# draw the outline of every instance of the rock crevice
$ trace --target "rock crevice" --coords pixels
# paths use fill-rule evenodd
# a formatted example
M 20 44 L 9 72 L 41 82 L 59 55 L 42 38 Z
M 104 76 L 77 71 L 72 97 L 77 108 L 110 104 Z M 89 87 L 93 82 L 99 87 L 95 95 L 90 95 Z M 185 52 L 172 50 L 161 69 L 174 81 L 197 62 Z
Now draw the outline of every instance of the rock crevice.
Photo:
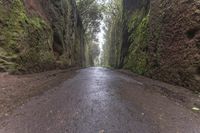
M 79 67 L 84 65 L 84 33 L 81 20 L 79 16 L 76 8 L 76 4 L 74 0 L 23 0 L 0 0 L 0 28 L 2 29 L 0 32 L 0 50 L 1 60 L 0 67 L 1 71 L 10 71 L 33 72 L 37 72 L 56 68 Z M 1 56 L 5 56 L 9 58 L 15 58 L 15 61 L 9 61 Z
M 120 63 L 111 61 L 110 59 L 109 64 L 112 66 L 120 68 L 124 68 L 129 69 L 136 73 L 148 76 L 152 78 L 161 80 L 170 83 L 177 85 L 183 86 L 189 88 L 193 90 L 200 90 L 199 74 L 198 70 L 200 66 L 200 30 L 200 21 L 199 17 L 200 13 L 200 2 L 193 0 L 122 0 L 123 14 L 122 18 L 124 22 L 117 27 L 123 27 L 120 45 L 115 46 L 122 51 L 115 56 L 116 60 L 120 60 Z M 112 37 L 111 39 L 114 43 L 113 44 L 117 43 L 116 37 Z

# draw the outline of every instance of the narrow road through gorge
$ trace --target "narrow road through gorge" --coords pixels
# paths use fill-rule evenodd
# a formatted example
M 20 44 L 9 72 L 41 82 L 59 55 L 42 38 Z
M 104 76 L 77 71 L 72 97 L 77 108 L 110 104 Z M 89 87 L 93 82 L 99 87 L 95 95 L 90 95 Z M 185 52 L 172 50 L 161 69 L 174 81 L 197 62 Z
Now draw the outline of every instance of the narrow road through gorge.
M 104 68 L 87 68 L 85 69 L 77 70 L 72 78 L 67 80 L 55 88 L 48 91 L 42 95 L 32 98 L 30 101 L 14 110 L 12 114 L 5 120 L 1 122 L 0 133 L 200 133 L 200 118 L 198 113 L 193 112 L 188 108 L 180 104 L 186 99 L 173 100 L 156 90 L 156 86 L 162 88 L 169 88 L 173 86 L 146 78 L 142 79 L 136 76 L 131 76 L 124 73 Z

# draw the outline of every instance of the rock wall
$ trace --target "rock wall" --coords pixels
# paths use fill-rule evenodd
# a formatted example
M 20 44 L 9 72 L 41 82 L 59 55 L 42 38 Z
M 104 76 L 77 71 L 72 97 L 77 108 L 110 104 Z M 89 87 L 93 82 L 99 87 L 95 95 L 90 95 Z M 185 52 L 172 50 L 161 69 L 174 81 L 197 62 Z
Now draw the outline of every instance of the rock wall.
M 84 65 L 85 56 L 84 51 L 84 33 L 81 20 L 77 12 L 75 0 L 19 0 L 0 0 L 0 65 L 0 71 L 9 71 L 14 72 L 18 71 L 23 72 L 37 72 L 57 68 L 63 68 L 75 66 L 80 66 Z
M 168 82 L 173 83 L 195 90 L 200 90 L 200 44 L 200 1 L 196 0 L 151 0 L 151 4 L 150 19 L 149 25 L 150 25 L 148 50 L 149 52 L 149 60 L 150 70 L 149 75 L 157 79 L 161 79 Z
M 129 69 L 136 73 L 148 76 L 152 78 L 157 79 L 173 84 L 183 86 L 190 89 L 200 91 L 200 16 L 200 2 L 197 0 L 123 0 L 123 20 L 122 40 L 120 58 L 120 64 L 118 64 L 118 68 L 124 68 Z
M 123 10 L 124 16 L 124 20 L 125 20 L 123 24 L 124 28 L 123 32 L 122 45 L 121 68 L 122 67 L 130 69 L 135 72 L 140 74 L 144 74 L 147 70 L 147 55 L 148 33 L 149 13 L 149 8 L 150 8 L 149 4 L 149 0 L 142 0 L 144 1 L 138 0 L 134 0 L 132 1 L 128 0 L 124 0 L 123 2 L 124 12 Z

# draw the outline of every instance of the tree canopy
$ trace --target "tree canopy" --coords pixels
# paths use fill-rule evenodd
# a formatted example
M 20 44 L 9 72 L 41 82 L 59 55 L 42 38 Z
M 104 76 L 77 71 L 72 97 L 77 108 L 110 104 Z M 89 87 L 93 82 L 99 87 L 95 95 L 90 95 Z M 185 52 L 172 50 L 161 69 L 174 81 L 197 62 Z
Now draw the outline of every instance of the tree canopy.
M 84 28 L 87 35 L 90 39 L 92 39 L 96 40 L 96 34 L 100 31 L 100 27 L 102 19 L 103 19 L 103 15 L 102 10 L 103 12 L 103 6 L 101 6 L 101 4 L 96 0 L 77 0 L 77 5 L 80 15 L 82 19 Z

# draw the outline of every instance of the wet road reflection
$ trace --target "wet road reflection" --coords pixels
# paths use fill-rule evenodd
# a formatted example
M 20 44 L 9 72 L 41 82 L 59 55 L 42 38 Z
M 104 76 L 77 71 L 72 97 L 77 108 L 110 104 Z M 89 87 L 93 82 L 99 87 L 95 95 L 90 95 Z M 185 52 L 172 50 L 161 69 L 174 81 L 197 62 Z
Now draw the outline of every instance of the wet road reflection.
M 101 131 L 108 133 L 178 133 L 176 132 L 185 133 L 199 133 L 200 129 L 199 119 L 196 117 L 186 109 L 181 106 L 179 106 L 163 96 L 146 91 L 147 85 L 136 80 L 124 74 L 118 73 L 118 72 L 103 68 L 88 68 L 86 69 L 78 70 L 76 76 L 62 84 L 60 87 L 55 90 L 50 91 L 39 97 L 35 98 L 14 112 L 12 116 L 6 121 L 6 126 L 0 130 L 0 133 L 76 133 L 97 133 Z

